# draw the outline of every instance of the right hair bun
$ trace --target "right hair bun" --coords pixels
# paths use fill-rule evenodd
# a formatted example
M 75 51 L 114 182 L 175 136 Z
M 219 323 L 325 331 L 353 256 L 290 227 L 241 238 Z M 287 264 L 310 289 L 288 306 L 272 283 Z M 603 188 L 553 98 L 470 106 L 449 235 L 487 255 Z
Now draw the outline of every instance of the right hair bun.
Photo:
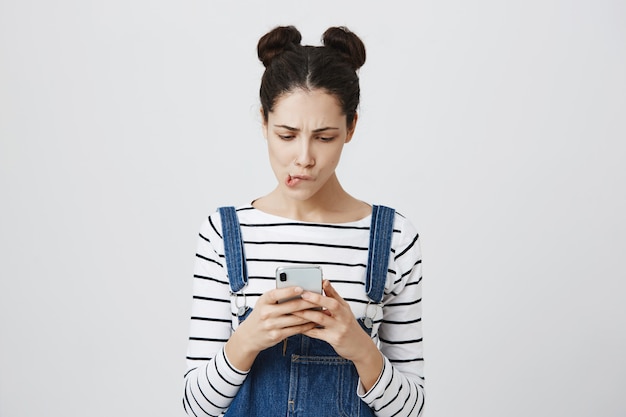
M 267 33 L 262 37 L 260 39 L 257 46 L 257 51 L 259 59 L 266 68 L 275 57 L 281 54 L 286 50 L 290 49 L 292 45 L 299 45 L 301 41 L 302 37 L 299 31 L 293 26 L 279 26 Z
M 365 45 L 358 36 L 345 27 L 340 26 L 338 27 L 331 27 L 326 30 L 322 37 L 323 44 L 326 46 L 336 50 L 344 56 L 355 71 L 362 67 L 366 59 L 366 54 Z

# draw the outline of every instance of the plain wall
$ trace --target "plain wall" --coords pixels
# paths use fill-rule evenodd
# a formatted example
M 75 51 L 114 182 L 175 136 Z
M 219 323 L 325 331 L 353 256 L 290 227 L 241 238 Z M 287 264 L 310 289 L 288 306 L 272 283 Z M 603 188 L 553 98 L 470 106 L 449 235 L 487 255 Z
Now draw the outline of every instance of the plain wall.
M 555 0 L 372 2 L 366 1 L 178 1 L 0 0 L 0 417 L 65 416 L 180 416 L 196 237 L 202 219 L 222 204 L 246 204 L 275 186 L 259 125 L 258 86 L 262 68 L 256 57 L 256 40 L 277 24 L 294 24 L 302 31 L 305 43 L 318 44 L 322 32 L 331 25 L 346 25 L 364 38 L 369 58 L 361 71 L 362 95 L 359 124 L 354 140 L 346 147 L 338 175 L 350 193 L 367 201 L 394 206 L 413 221 L 420 231 L 424 261 L 424 319 L 428 417 L 625 416 L 626 324 L 624 256 L 626 251 L 626 3 L 616 0 L 559 1 Z

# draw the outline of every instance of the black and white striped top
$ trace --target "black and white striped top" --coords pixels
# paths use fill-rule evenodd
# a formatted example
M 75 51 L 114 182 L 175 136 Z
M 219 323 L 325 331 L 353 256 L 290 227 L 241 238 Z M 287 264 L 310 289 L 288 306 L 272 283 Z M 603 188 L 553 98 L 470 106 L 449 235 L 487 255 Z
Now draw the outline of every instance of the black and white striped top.
M 383 303 L 369 306 L 364 283 L 371 216 L 354 222 L 335 224 L 302 222 L 271 215 L 247 205 L 237 209 L 243 238 L 249 278 L 248 285 L 244 288 L 246 304 L 252 308 L 261 294 L 275 287 L 275 270 L 279 266 L 303 263 L 322 265 L 325 279 L 330 280 L 338 292 L 350 305 L 356 317 L 375 316 L 372 336 L 385 358 L 383 372 L 374 387 L 368 393 L 359 385 L 355 389 L 362 400 L 374 410 L 377 416 L 417 416 L 421 414 L 424 402 L 424 385 L 421 310 L 421 256 L 418 235 L 413 225 L 399 213 L 395 214 L 391 253 Z M 241 305 L 243 299 L 231 296 L 226 270 L 219 212 L 215 212 L 201 224 L 194 273 L 192 311 L 183 403 L 188 416 L 216 416 L 225 411 L 246 377 L 246 373 L 235 369 L 228 361 L 222 348 L 238 324 L 236 304 Z

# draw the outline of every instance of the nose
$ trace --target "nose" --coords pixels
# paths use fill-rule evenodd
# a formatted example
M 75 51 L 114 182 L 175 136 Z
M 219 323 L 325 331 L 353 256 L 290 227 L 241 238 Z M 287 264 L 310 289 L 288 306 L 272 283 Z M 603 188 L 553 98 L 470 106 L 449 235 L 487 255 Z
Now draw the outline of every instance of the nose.
M 307 140 L 303 140 L 300 145 L 299 150 L 298 148 L 298 153 L 294 162 L 296 166 L 301 167 L 310 167 L 314 165 L 315 161 L 311 147 L 311 143 Z

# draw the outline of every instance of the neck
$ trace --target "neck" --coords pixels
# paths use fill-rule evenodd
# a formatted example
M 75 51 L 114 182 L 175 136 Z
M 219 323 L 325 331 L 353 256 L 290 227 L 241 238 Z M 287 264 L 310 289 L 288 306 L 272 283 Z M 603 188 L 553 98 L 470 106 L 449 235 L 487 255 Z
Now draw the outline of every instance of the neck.
M 268 213 L 291 219 L 310 222 L 339 223 L 359 220 L 369 214 L 371 210 L 368 205 L 354 198 L 345 191 L 336 177 L 331 178 L 325 187 L 313 196 L 305 200 L 294 199 L 282 193 L 279 186 L 269 194 L 255 201 L 253 206 Z

